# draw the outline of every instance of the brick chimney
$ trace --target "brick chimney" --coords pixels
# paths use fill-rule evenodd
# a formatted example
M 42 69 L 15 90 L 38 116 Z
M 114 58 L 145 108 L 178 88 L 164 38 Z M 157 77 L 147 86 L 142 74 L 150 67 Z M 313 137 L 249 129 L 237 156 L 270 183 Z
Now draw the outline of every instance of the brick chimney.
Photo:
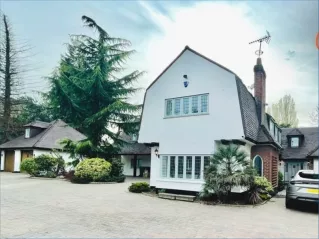
M 257 62 L 255 66 L 254 67 L 254 96 L 256 101 L 257 111 L 258 117 L 260 124 L 263 124 L 265 119 L 265 114 L 266 94 L 266 74 L 263 67 L 262 63 L 261 58 L 257 58 Z

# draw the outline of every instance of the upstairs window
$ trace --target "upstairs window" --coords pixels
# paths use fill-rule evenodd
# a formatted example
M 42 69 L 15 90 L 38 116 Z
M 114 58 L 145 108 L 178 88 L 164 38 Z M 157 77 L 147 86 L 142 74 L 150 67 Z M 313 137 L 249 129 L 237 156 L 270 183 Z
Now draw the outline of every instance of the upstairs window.
M 171 100 L 166 100 L 166 116 L 171 116 L 172 114 L 172 109 L 173 103 L 172 105 L 172 100 L 170 99 Z
M 209 102 L 208 98 L 208 94 L 204 94 L 202 95 L 197 95 L 185 97 L 178 98 L 168 99 L 165 100 L 165 117 L 174 117 L 191 115 L 206 114 L 208 113 L 208 106 Z
M 270 119 L 269 126 L 269 130 L 272 136 L 274 136 L 274 124 Z
M 204 113 L 208 112 L 208 96 L 206 95 L 202 95 L 201 98 L 201 112 Z
M 26 128 L 25 131 L 25 138 L 30 138 L 30 128 Z
M 300 147 L 299 146 L 299 140 L 300 142 L 299 137 L 293 137 L 292 136 L 291 140 L 290 144 L 291 142 L 291 147 L 294 148 Z
M 189 114 L 189 97 L 184 97 L 183 100 L 183 114 L 185 115 Z
M 179 99 L 175 99 L 174 102 L 175 102 L 174 109 L 174 113 L 175 115 L 179 115 L 180 113 L 180 105 L 181 105 L 180 101 L 182 100 Z

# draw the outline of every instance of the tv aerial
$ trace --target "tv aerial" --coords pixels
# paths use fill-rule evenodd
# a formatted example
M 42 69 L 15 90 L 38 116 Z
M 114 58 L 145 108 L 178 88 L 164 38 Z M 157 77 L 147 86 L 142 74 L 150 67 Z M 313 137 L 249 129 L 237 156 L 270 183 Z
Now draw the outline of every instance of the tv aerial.
M 266 30 L 267 34 L 267 35 L 261 38 L 256 40 L 249 43 L 250 44 L 254 43 L 259 42 L 259 50 L 255 51 L 255 54 L 259 56 L 258 57 L 263 54 L 263 50 L 262 52 L 261 47 L 262 42 L 267 42 L 265 43 L 269 44 L 270 40 L 271 37 L 269 32 L 267 31 Z

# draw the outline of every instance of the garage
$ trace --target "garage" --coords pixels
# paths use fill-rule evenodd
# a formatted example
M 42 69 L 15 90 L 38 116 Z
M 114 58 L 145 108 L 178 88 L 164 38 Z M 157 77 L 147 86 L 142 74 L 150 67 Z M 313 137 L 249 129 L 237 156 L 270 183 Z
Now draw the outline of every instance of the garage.
M 4 171 L 11 172 L 15 171 L 14 170 L 14 152 L 13 150 L 11 151 L 6 151 L 5 156 L 5 164 Z

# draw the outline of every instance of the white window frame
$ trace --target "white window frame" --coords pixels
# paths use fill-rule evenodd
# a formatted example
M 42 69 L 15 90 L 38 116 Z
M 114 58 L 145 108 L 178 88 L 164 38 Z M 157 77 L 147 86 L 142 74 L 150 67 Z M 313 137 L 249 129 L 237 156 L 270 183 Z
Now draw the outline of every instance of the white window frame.
M 207 93 L 204 94 L 194 95 L 180 97 L 174 98 L 165 99 L 164 116 L 164 118 L 168 118 L 181 117 L 199 115 L 205 115 L 209 114 L 209 94 Z M 201 104 L 202 102 L 201 100 L 203 95 L 207 96 L 207 112 L 201 112 L 202 108 Z M 197 101 L 198 111 L 197 113 L 192 113 L 192 109 L 193 97 L 197 97 Z M 172 102 L 172 110 L 171 115 L 167 115 L 167 103 L 170 99 Z M 179 106 L 180 110 L 178 114 L 175 114 L 175 100 L 179 100 L 180 102 Z M 188 98 L 188 112 L 186 115 L 184 112 L 184 99 L 187 98 Z
M 298 137 L 291 137 L 290 140 L 290 147 L 292 148 L 296 148 L 300 147 L 300 138 Z M 292 144 L 292 140 L 294 139 L 298 139 L 298 145 L 297 146 L 293 146 Z
M 272 120 L 270 120 L 269 129 L 270 132 L 273 137 L 274 135 L 274 128 L 275 126 Z
M 207 158 L 210 159 L 210 155 L 181 155 L 177 154 L 177 155 L 161 155 L 160 158 L 160 178 L 175 181 L 204 181 L 204 166 L 205 160 L 204 162 L 205 157 L 209 157 Z M 200 175 L 198 179 L 195 178 L 195 157 L 200 157 Z M 174 178 L 170 177 L 170 166 L 171 160 L 170 160 L 172 156 L 176 157 L 175 158 L 175 176 Z M 178 165 L 179 157 L 183 157 L 183 177 L 181 178 L 177 177 L 179 176 L 178 171 Z M 191 167 L 192 165 L 191 172 L 191 177 L 189 178 L 186 177 L 187 159 L 187 157 L 191 157 Z M 164 156 L 167 160 L 167 162 L 166 177 L 163 176 L 163 160 Z
M 30 128 L 26 128 L 25 131 L 25 138 L 30 138 L 30 130 L 31 132 Z

